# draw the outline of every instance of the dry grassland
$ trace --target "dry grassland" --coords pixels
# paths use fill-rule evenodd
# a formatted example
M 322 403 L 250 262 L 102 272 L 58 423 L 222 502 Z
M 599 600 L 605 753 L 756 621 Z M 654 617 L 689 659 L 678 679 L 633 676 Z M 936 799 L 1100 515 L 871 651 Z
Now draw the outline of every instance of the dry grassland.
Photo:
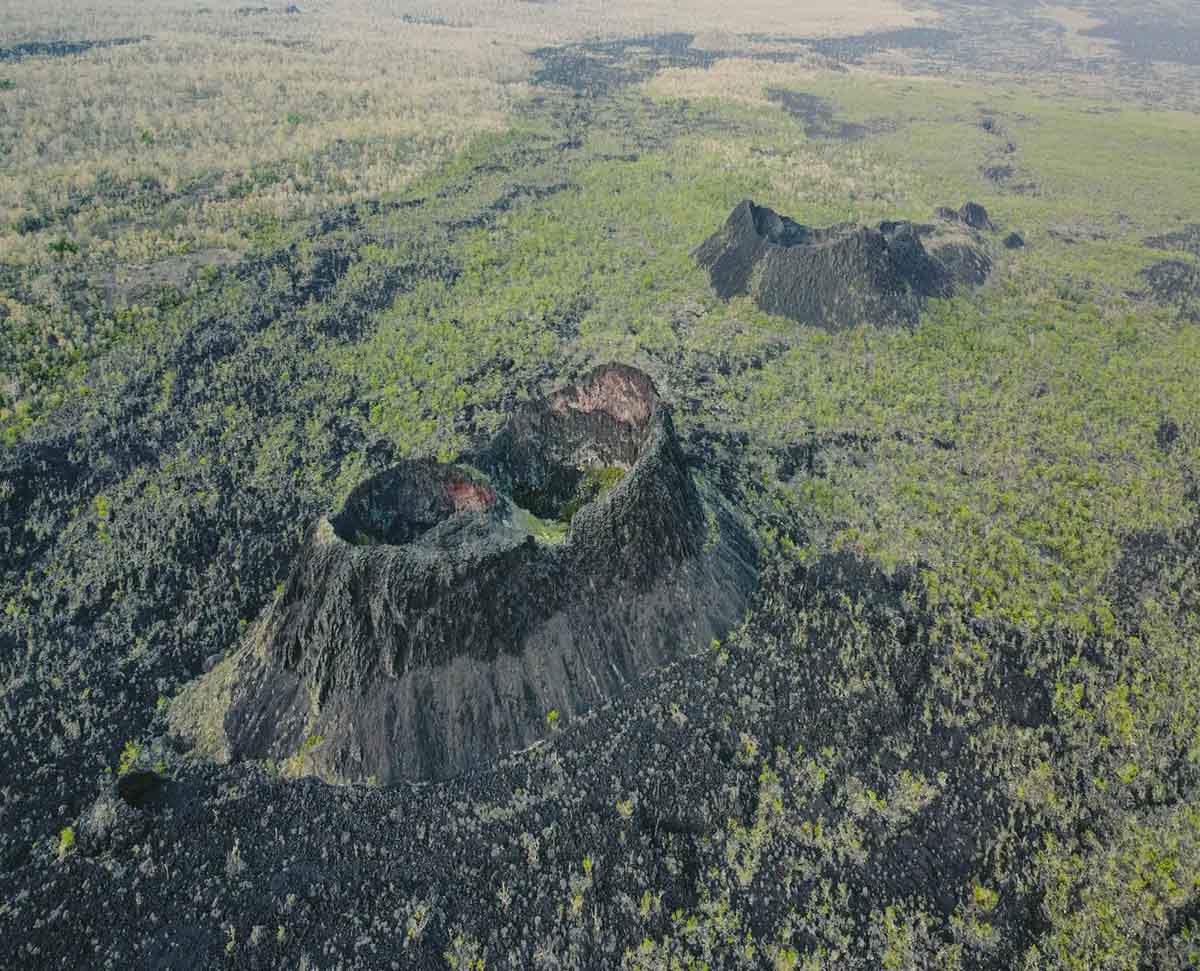
M 138 262 L 205 247 L 240 248 L 250 225 L 312 213 L 331 205 L 401 189 L 413 178 L 460 149 L 477 133 L 502 128 L 515 100 L 525 95 L 533 47 L 599 35 L 626 35 L 682 30 L 702 33 L 701 43 L 748 46 L 732 34 L 752 23 L 756 31 L 798 35 L 842 33 L 914 24 L 923 18 L 893 0 L 851 5 L 830 1 L 755 0 L 736 7 L 714 0 L 693 3 L 577 2 L 537 4 L 512 0 L 457 3 L 302 3 L 300 14 L 286 14 L 282 3 L 263 4 L 268 12 L 240 13 L 250 0 L 217 0 L 205 8 L 173 0 L 151 6 L 125 1 L 100 7 L 74 0 L 47 9 L 14 0 L 1 0 L 0 46 L 37 41 L 146 37 L 144 43 L 97 49 L 70 58 L 34 57 L 0 64 L 0 74 L 13 85 L 0 95 L 0 138 L 8 174 L 0 184 L 0 245 L 9 260 L 23 264 L 45 258 L 46 240 L 38 233 L 15 234 L 13 227 L 92 195 L 99 177 L 108 185 L 152 181 L 168 195 L 191 191 L 198 202 L 171 226 L 135 227 L 107 201 L 75 208 L 69 233 L 96 258 Z
M 363 9 L 360 15 L 323 19 L 315 26 L 284 17 L 187 18 L 182 15 L 116 18 L 107 27 L 151 36 L 145 43 L 96 50 L 69 59 L 37 57 L 3 65 L 2 72 L 15 86 L 0 97 L 0 128 L 9 176 L 0 183 L 0 239 L 10 256 L 31 258 L 44 242 L 10 235 L 14 223 L 39 211 L 61 209 L 92 190 L 99 175 L 116 183 L 153 179 L 168 196 L 196 187 L 199 201 L 184 221 L 153 246 L 235 245 L 248 213 L 283 219 L 353 199 L 393 191 L 460 148 L 479 131 L 501 128 L 530 64 L 515 45 L 488 44 L 476 34 L 396 21 L 387 30 Z M 112 214 L 101 204 L 79 214 L 71 228 L 80 243 L 107 236 Z M 271 176 L 230 192 L 249 172 L 275 164 Z M 78 35 L 76 30 L 44 30 L 43 37 Z
M 534 3 L 527 0 L 470 0 L 466 2 L 413 4 L 416 15 L 445 19 L 456 24 L 512 31 L 549 41 L 566 42 L 588 36 L 648 34 L 683 31 L 699 34 L 709 32 L 775 34 L 802 36 L 832 36 L 915 25 L 936 18 L 936 13 L 894 0 L 867 0 L 861 3 L 848 3 L 837 0 L 747 0 L 736 5 L 719 0 L 705 0 L 642 2 L 638 0 L 564 0 L 558 3 Z

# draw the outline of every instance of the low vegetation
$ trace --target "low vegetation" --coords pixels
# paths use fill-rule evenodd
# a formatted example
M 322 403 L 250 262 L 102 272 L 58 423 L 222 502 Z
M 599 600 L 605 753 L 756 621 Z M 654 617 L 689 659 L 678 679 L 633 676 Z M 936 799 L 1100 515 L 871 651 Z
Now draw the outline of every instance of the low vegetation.
M 928 17 L 887 4 L 632 5 L 473 3 L 242 14 L 223 0 L 212 8 L 118 4 L 102 24 L 77 10 L 7 3 L 1 44 L 146 38 L 65 55 L 0 60 L 0 422 L 0 965 L 28 967 L 168 965 L 182 954 L 242 966 L 725 968 L 1187 969 L 1200 962 L 1200 427 L 1200 334 L 1189 301 L 1157 295 L 1147 268 L 1170 260 L 1176 289 L 1195 271 L 1197 76 L 1185 60 L 1130 61 L 1113 3 L 1033 10 L 935 4 Z M 296 780 L 324 750 L 311 732 L 279 769 L 165 754 L 165 702 L 254 631 L 312 525 L 366 479 L 408 457 L 453 460 L 496 433 L 518 406 L 609 360 L 641 367 L 670 406 L 689 468 L 740 510 L 762 546 L 759 590 L 744 624 L 716 643 L 629 686 L 622 698 L 580 718 L 538 702 L 549 738 L 484 773 L 424 787 L 327 787 Z M 913 326 L 823 332 L 715 295 L 693 252 L 746 197 L 812 225 L 931 219 L 935 207 L 978 199 L 997 222 L 991 278 L 980 289 L 930 301 Z M 540 542 L 562 541 L 575 504 L 606 495 L 622 470 L 600 468 L 557 514 L 525 524 Z M 551 45 L 569 45 L 605 83 L 580 91 L 537 75 Z M 156 809 L 133 808 L 115 787 L 156 762 Z M 652 44 L 715 53 L 705 66 L 648 66 Z M 881 48 L 864 33 L 935 25 L 950 35 Z M 1154 6 L 1186 38 L 1194 12 L 1177 3 Z M 638 34 L 696 32 L 657 43 Z

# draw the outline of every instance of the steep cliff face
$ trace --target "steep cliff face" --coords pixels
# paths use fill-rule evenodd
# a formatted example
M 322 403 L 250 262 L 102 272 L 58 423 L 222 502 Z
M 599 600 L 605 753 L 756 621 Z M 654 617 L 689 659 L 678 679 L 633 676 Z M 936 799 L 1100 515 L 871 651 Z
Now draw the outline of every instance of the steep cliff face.
M 468 771 L 535 742 L 561 721 L 601 704 L 642 673 L 723 635 L 740 620 L 757 579 L 753 542 L 721 497 L 699 486 L 683 461 L 669 413 L 646 376 L 631 368 L 612 365 L 597 369 L 578 384 L 523 407 L 487 447 L 454 465 L 410 461 L 360 485 L 338 511 L 314 525 L 282 592 L 233 655 L 183 693 L 171 715 L 176 732 L 217 759 L 270 758 L 334 781 L 436 779 Z
M 762 310 L 832 331 L 868 322 L 884 325 L 914 324 L 926 299 L 949 296 L 958 283 L 979 283 L 986 277 L 991 265 L 970 223 L 931 225 L 886 220 L 874 228 L 847 223 L 824 228 L 807 227 L 747 200 L 737 205 L 722 228 L 694 251 L 699 265 L 708 271 L 714 288 L 721 297 L 751 296 Z

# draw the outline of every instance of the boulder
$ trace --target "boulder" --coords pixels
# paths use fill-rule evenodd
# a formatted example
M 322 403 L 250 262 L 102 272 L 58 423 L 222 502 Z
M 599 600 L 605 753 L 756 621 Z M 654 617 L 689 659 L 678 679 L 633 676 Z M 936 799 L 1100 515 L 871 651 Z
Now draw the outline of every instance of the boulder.
M 977 203 L 968 201 L 959 209 L 958 214 L 959 221 L 973 229 L 984 231 L 993 231 L 995 228 L 985 207 Z

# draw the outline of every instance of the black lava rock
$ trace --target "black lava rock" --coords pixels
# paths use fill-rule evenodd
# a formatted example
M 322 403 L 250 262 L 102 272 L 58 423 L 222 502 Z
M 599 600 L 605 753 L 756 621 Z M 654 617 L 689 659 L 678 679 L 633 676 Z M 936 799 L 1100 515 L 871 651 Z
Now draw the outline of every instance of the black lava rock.
M 153 809 L 163 801 L 165 787 L 164 780 L 157 772 L 145 770 L 130 772 L 120 777 L 116 782 L 117 793 L 124 802 L 136 809 Z
M 1173 418 L 1162 418 L 1156 430 L 1155 439 L 1157 447 L 1163 451 L 1169 451 L 1178 439 L 1180 432 L 1178 423 Z
M 1165 305 L 1177 307 L 1182 317 L 1192 321 L 1200 321 L 1200 264 L 1190 260 L 1170 259 L 1154 263 L 1141 271 L 1140 275 L 1147 285 L 1141 296 Z
M 960 221 L 973 229 L 991 231 L 995 229 L 987 211 L 982 205 L 968 201 L 958 210 L 958 216 Z
M 80 850 L 87 855 L 96 855 L 106 852 L 121 852 L 143 838 L 150 828 L 152 821 L 151 815 L 131 804 L 120 792 L 116 783 L 110 783 L 104 787 L 76 824 L 77 839 Z

